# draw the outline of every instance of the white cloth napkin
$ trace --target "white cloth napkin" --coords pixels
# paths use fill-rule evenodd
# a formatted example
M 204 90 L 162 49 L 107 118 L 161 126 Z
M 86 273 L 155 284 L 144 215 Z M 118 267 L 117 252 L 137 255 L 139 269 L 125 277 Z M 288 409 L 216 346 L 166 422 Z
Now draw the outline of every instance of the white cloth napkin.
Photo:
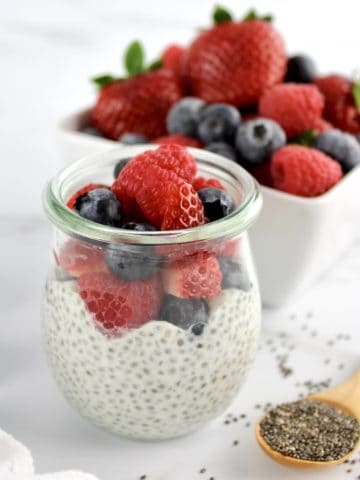
M 47 474 L 41 474 L 37 475 L 33 474 L 16 474 L 8 472 L 9 473 L 0 473 L 0 480 L 97 480 L 97 478 L 92 475 L 77 471 L 65 471 L 63 472 L 58 472 Z

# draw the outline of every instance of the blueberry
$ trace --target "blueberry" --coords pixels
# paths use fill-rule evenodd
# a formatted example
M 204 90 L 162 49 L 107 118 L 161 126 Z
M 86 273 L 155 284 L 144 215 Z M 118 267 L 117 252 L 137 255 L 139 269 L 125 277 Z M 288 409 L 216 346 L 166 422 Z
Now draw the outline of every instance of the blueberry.
M 226 192 L 222 190 L 215 188 L 203 188 L 197 192 L 204 208 L 205 217 L 211 222 L 222 218 L 230 214 L 235 209 L 235 205 L 230 195 Z
M 138 231 L 155 231 L 158 229 L 151 224 L 145 223 L 129 222 L 122 225 L 123 230 L 124 229 Z
M 98 137 L 103 137 L 103 135 L 97 128 L 90 126 L 85 126 L 81 131 L 82 133 L 93 136 Z
M 122 212 L 121 205 L 114 193 L 107 189 L 103 188 L 99 188 L 89 192 L 78 199 L 76 206 L 80 215 L 85 218 L 94 222 L 111 226 L 118 226 L 121 224 L 122 216 Z
M 223 275 L 222 284 L 222 289 L 231 288 L 235 288 L 240 289 L 244 291 L 249 291 L 251 288 L 251 283 L 248 274 L 242 265 L 236 260 L 230 258 L 224 257 L 218 257 L 217 259 L 219 263 L 221 271 Z
M 314 146 L 326 154 L 338 161 L 341 165 L 344 173 L 348 172 L 353 168 L 360 164 L 360 145 L 352 135 L 342 132 L 342 131 L 333 129 L 322 133 L 316 138 Z
M 285 145 L 286 141 L 286 135 L 283 129 L 275 122 L 271 120 L 263 118 L 257 118 L 240 125 L 237 131 L 236 138 L 236 146 L 242 159 L 251 164 L 260 164 L 265 163 L 269 156 L 278 149 Z
M 197 130 L 201 111 L 202 111 L 206 104 L 200 99 L 195 97 L 185 97 L 175 104 L 172 107 L 169 111 L 167 117 L 167 129 L 170 134 L 174 134 L 179 133 L 188 136 L 193 137 L 197 135 Z
M 180 298 L 169 294 L 165 294 L 160 311 L 160 319 L 167 321 L 187 331 L 192 326 L 191 330 L 194 335 L 201 335 L 206 324 L 207 324 L 209 311 L 208 305 L 206 301 L 202 299 L 188 299 Z
M 356 135 L 355 137 L 359 144 L 360 144 L 360 134 Z
M 149 139 L 145 136 L 141 134 L 133 133 L 128 132 L 119 137 L 118 141 L 123 144 L 128 145 L 146 144 L 149 143 Z
M 241 120 L 241 116 L 238 110 L 234 107 L 228 104 L 218 103 L 206 107 L 201 111 L 200 120 L 198 127 L 198 135 L 204 144 L 221 141 L 232 142 L 238 126 Z
M 115 179 L 119 176 L 120 173 L 123 169 L 129 162 L 132 159 L 130 158 L 126 159 L 123 159 L 121 160 L 115 165 L 113 174 Z
M 206 144 L 205 149 L 209 151 L 225 157 L 231 160 L 236 161 L 236 152 L 234 148 L 230 145 L 224 142 L 213 142 L 207 145 Z
M 107 247 L 105 254 L 105 261 L 110 271 L 116 276 L 122 280 L 127 281 L 134 281 L 143 280 L 153 276 L 158 272 L 162 265 L 163 261 L 163 257 L 155 252 L 152 246 L 136 245 L 112 244 Z
M 309 56 L 305 55 L 297 55 L 289 58 L 288 60 L 287 71 L 285 79 L 286 82 L 305 83 L 313 83 L 317 74 L 317 70 L 314 61 Z

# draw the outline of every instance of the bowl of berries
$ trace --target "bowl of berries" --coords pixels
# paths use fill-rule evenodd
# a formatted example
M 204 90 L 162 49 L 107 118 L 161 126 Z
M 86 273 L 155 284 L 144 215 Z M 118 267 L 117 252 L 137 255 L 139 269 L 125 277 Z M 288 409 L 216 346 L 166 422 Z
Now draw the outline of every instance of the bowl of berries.
M 129 77 L 120 79 L 113 75 L 102 75 L 93 79 L 100 89 L 95 106 L 70 116 L 61 123 L 59 131 L 60 143 L 66 162 L 95 151 L 104 151 L 117 145 L 150 144 L 178 144 L 211 152 L 242 166 L 259 181 L 264 200 L 264 207 L 259 219 L 251 232 L 251 236 L 264 304 L 278 307 L 308 287 L 329 268 L 349 247 L 360 231 L 360 199 L 357 193 L 360 177 L 360 82 L 340 74 L 320 75 L 313 60 L 307 55 L 287 55 L 283 38 L 273 24 L 271 15 L 260 16 L 252 10 L 244 18 L 237 20 L 224 8 L 216 7 L 213 14 L 213 26 L 200 32 L 187 47 L 172 45 L 165 49 L 160 60 L 145 66 L 143 51 L 139 42 L 132 42 L 125 55 L 125 65 Z
M 255 357 L 260 329 L 261 303 L 247 232 L 258 216 L 262 203 L 258 186 L 251 176 L 237 164 L 204 150 L 188 150 L 185 146 L 172 145 L 125 147 L 91 156 L 69 165 L 49 183 L 44 192 L 44 208 L 55 230 L 50 269 L 43 300 L 43 327 L 47 355 L 58 385 L 72 405 L 93 423 L 115 434 L 139 439 L 161 439 L 183 435 L 200 427 L 223 412 L 238 392 Z

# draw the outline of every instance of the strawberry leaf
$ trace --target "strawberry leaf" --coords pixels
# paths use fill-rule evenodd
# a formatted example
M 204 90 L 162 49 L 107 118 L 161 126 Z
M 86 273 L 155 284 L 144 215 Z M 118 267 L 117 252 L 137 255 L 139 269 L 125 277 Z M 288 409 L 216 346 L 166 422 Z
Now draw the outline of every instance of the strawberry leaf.
M 243 19 L 245 21 L 257 20 L 261 20 L 269 22 L 273 21 L 273 16 L 269 14 L 263 15 L 262 16 L 257 13 L 255 9 L 250 9 Z
M 129 46 L 125 53 L 124 60 L 125 67 L 127 71 L 129 76 L 133 76 L 143 72 L 144 70 L 144 52 L 141 43 L 138 41 L 133 41 Z
M 91 78 L 91 81 L 100 89 L 111 83 L 112 83 L 118 79 L 113 76 L 114 75 L 109 74 L 106 74 Z
M 152 71 L 157 70 L 163 67 L 163 63 L 161 59 L 158 59 L 154 61 L 147 66 L 146 71 Z
M 360 113 L 360 82 L 355 82 L 353 85 L 352 89 L 352 93 L 356 107 L 359 113 Z
M 311 147 L 313 146 L 318 135 L 318 134 L 315 129 L 310 129 L 305 131 L 300 134 L 294 139 L 292 143 L 293 143 L 305 146 Z
M 223 7 L 219 5 L 216 5 L 213 14 L 213 21 L 215 25 L 217 25 L 221 23 L 229 22 L 233 21 L 233 18 L 230 12 Z

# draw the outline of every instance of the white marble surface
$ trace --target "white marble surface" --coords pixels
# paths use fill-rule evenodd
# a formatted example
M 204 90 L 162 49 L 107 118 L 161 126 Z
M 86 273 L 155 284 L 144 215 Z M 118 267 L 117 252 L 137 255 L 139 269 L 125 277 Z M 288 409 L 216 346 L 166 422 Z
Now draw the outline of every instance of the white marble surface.
M 79 0 L 4 0 L 0 9 L 0 45 L 1 67 L 0 135 L 2 150 L 2 169 L 0 177 L 0 249 L 1 253 L 0 288 L 1 332 L 0 337 L 0 425 L 32 449 L 38 472 L 77 468 L 96 474 L 103 480 L 134 480 L 147 473 L 149 480 L 206 480 L 212 475 L 218 480 L 289 480 L 290 473 L 267 460 L 256 446 L 252 429 L 239 422 L 224 427 L 224 416 L 195 435 L 166 443 L 144 444 L 117 439 L 93 428 L 67 405 L 53 382 L 41 345 L 40 318 L 40 297 L 47 266 L 48 251 L 50 244 L 50 229 L 41 215 L 40 192 L 44 183 L 58 169 L 59 163 L 53 137 L 57 119 L 93 100 L 93 91 L 88 81 L 91 75 L 107 70 L 120 71 L 120 54 L 130 39 L 142 38 L 152 59 L 169 40 L 183 42 L 191 37 L 194 27 L 206 24 L 212 0 L 172 2 L 167 1 Z M 231 408 L 232 413 L 247 413 L 252 424 L 258 412 L 253 404 L 292 398 L 303 390 L 294 384 L 308 379 L 321 380 L 331 376 L 334 382 L 342 380 L 359 366 L 359 304 L 358 285 L 360 262 L 360 244 L 358 243 L 341 263 L 305 296 L 283 311 L 265 312 L 263 346 L 249 380 Z M 322 71 L 338 70 L 349 73 L 355 68 L 358 57 L 357 37 L 360 3 L 356 1 L 328 2 L 274 0 L 230 1 L 226 4 L 244 9 L 255 4 L 261 11 L 273 11 L 286 38 L 289 51 L 309 51 L 316 58 Z M 358 463 L 350 474 L 345 476 L 345 467 L 340 467 L 325 473 L 291 473 L 292 479 L 356 479 L 360 472 Z M 288 359 L 295 373 L 286 379 L 280 377 L 272 346 L 266 343 L 270 338 L 281 355 L 294 343 L 296 347 Z M 341 332 L 352 334 L 351 341 L 338 340 L 333 347 L 326 343 Z M 208 470 L 203 476 L 197 473 L 204 465 Z M 234 439 L 239 439 L 239 447 L 231 446 Z M 278 338 L 281 331 L 285 332 L 285 340 Z

